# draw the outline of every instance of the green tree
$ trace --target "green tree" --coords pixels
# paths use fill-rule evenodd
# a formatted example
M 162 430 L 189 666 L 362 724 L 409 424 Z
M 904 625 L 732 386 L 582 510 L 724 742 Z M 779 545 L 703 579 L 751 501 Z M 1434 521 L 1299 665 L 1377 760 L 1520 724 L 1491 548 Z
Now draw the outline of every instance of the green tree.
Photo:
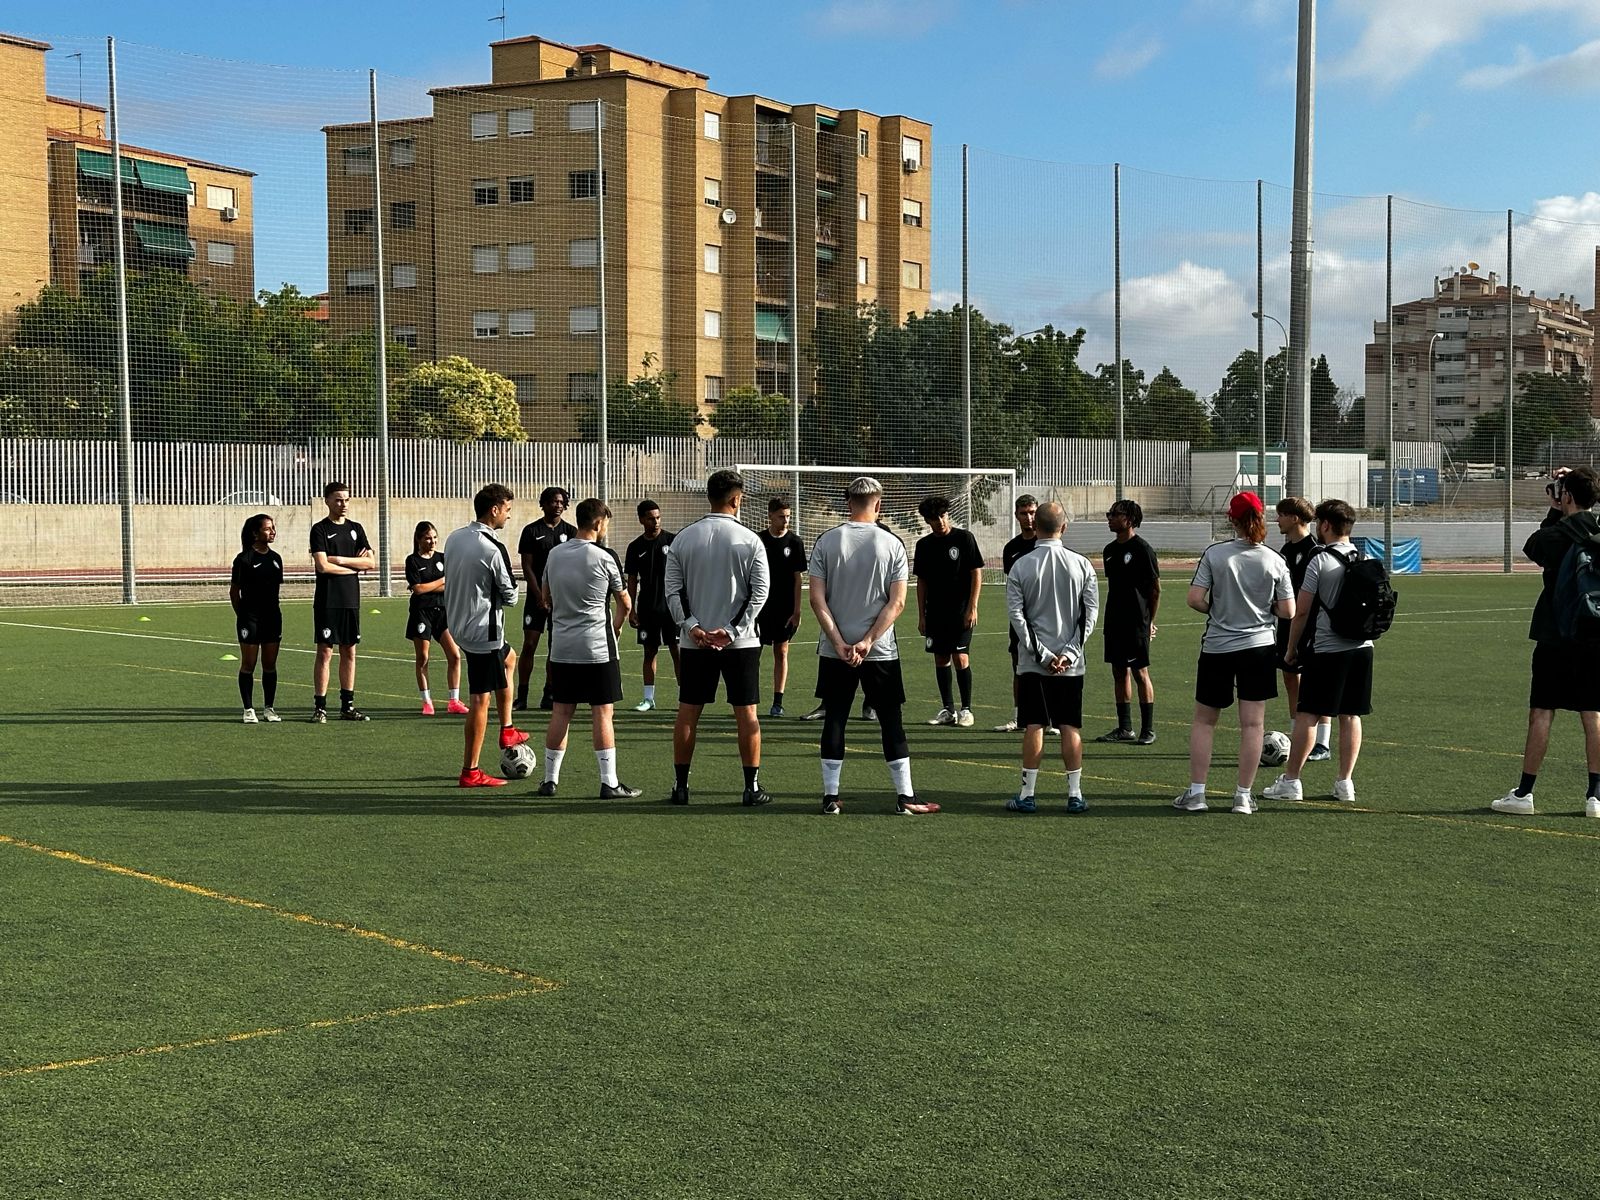
M 1114 410 L 1107 406 L 1102 389 L 1096 386 L 1095 378 L 1080 366 L 1078 360 L 1087 332 L 1082 327 L 1070 334 L 1048 325 L 1038 333 L 1010 343 L 1016 369 L 1010 391 L 1011 403 L 1034 437 L 1099 437 L 1113 433 Z
M 526 441 L 512 381 L 457 355 L 420 364 L 401 379 L 391 400 L 391 433 L 400 437 L 441 438 L 462 442 L 485 438 L 513 441 Z
M 717 404 L 708 422 L 720 437 L 786 439 L 791 433 L 791 401 L 782 394 L 763 394 L 753 385 L 731 389 Z
M 611 383 L 607 396 L 607 426 L 609 440 L 621 443 L 643 443 L 647 438 L 694 436 L 701 420 L 694 404 L 675 398 L 676 373 L 660 369 L 656 354 L 648 352 L 643 356 L 640 373 L 631 379 Z M 597 439 L 601 428 L 598 398 L 584 402 L 578 421 L 579 437 L 588 440 Z
M 1214 443 L 1220 447 L 1254 446 L 1259 440 L 1259 358 L 1254 350 L 1244 350 L 1229 365 L 1212 403 L 1211 423 Z M 1283 443 L 1283 407 L 1287 360 L 1285 352 L 1281 350 L 1268 359 L 1266 365 L 1266 401 L 1265 408 L 1267 439 L 1269 446 Z
M 1514 415 L 1515 452 L 1510 466 L 1519 467 L 1540 463 L 1546 445 L 1551 441 L 1585 440 L 1593 436 L 1590 387 L 1587 377 L 1579 372 L 1562 375 L 1529 372 L 1518 375 Z M 1477 416 L 1463 444 L 1463 454 L 1469 461 L 1506 463 L 1504 404 Z
M 1194 390 L 1187 388 L 1169 367 L 1164 366 L 1147 387 L 1141 386 L 1135 394 L 1125 382 L 1125 436 L 1132 438 L 1151 438 L 1189 441 L 1195 448 L 1208 445 L 1211 438 L 1210 416 Z M 1138 375 L 1142 385 L 1142 371 Z
M 1318 448 L 1331 448 L 1338 445 L 1341 434 L 1342 414 L 1339 404 L 1339 389 L 1332 379 L 1330 370 L 1325 354 L 1312 361 L 1309 385 L 1311 418 L 1311 446 Z
M 0 436 L 35 438 L 104 438 L 115 434 L 115 381 L 55 348 L 23 348 L 14 346 L 0 349 Z

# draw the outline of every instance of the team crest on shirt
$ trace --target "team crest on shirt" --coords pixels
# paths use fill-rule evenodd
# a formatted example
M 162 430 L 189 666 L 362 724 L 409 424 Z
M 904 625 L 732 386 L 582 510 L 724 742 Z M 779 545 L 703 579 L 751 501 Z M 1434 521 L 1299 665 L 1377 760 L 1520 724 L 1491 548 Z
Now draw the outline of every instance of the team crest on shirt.
M 416 627 L 416 632 L 420 634 L 427 632 L 427 626 L 426 622 L 419 621 Z
M 955 546 L 951 546 L 948 551 L 949 556 L 952 561 L 958 561 L 959 557 L 959 548 Z
M 353 529 L 349 531 L 349 535 L 353 541 L 358 539 L 358 535 L 356 530 Z
M 321 631 L 322 639 L 330 639 L 332 633 L 331 628 L 324 627 Z
M 242 627 L 239 630 L 239 638 L 242 642 L 247 639 L 250 631 L 246 628 Z
M 558 543 L 564 543 L 567 539 L 569 535 L 563 534 L 558 535 Z
M 789 546 L 785 546 L 782 548 L 782 552 L 785 557 L 790 557 L 792 548 Z
M 1130 550 L 1124 554 L 1123 561 L 1125 565 L 1131 564 L 1132 554 Z

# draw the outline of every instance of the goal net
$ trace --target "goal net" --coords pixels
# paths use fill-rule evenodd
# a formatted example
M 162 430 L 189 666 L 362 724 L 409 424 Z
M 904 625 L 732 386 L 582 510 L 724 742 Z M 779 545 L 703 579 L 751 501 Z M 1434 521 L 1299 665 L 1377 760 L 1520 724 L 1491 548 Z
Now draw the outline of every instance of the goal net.
M 790 502 L 793 528 L 809 550 L 820 534 L 848 519 L 846 495 L 849 484 L 863 474 L 877 479 L 884 488 L 881 523 L 905 542 L 909 556 L 917 540 L 929 531 L 918 510 L 924 497 L 943 496 L 949 503 L 952 523 L 973 533 L 987 564 L 998 566 L 1004 544 L 1015 532 L 1012 514 L 1016 492 L 1015 470 L 842 466 L 797 466 L 789 464 L 739 464 L 738 469 L 746 480 L 741 520 L 753 529 L 767 528 L 769 501 L 778 496 Z

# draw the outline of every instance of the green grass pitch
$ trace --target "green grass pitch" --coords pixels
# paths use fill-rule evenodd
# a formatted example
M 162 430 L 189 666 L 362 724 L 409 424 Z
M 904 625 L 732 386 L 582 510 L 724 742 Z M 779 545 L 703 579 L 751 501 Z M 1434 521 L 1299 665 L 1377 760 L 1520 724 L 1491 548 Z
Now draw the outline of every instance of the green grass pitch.
M 576 726 L 558 800 L 535 799 L 533 781 L 479 794 L 457 791 L 458 722 L 417 716 L 400 600 L 368 602 L 358 692 L 372 724 L 309 726 L 308 607 L 290 603 L 277 726 L 238 725 L 227 606 L 5 610 L 0 629 L 0 1196 L 21 1197 L 1326 1197 L 1596 1195 L 1599 964 L 1594 933 L 1600 824 L 1581 817 L 1585 778 L 1577 720 L 1562 716 L 1531 820 L 1495 816 L 1486 805 L 1517 779 L 1527 688 L 1526 620 L 1538 579 L 1456 576 L 1401 580 L 1401 620 L 1377 650 L 1377 694 L 1352 813 L 1324 803 L 1332 765 L 1309 766 L 1306 804 L 1265 803 L 1256 817 L 1178 815 L 1199 619 L 1181 608 L 1182 577 L 1170 576 L 1155 664 L 1160 741 L 1150 748 L 1088 747 L 1085 816 L 1066 816 L 1058 760 L 1033 818 L 1001 811 L 1016 782 L 1018 739 L 986 730 L 1010 714 L 1001 591 L 986 588 L 975 655 L 977 729 L 928 729 L 937 693 L 912 623 L 903 624 L 916 788 L 946 810 L 931 819 L 895 819 L 874 725 L 852 722 L 842 819 L 817 817 L 816 724 L 767 722 L 763 781 L 780 799 L 762 811 L 738 807 L 739 771 L 727 709 L 707 709 L 689 809 L 669 809 L 671 708 L 637 716 L 639 654 L 628 646 L 618 755 L 623 779 L 647 789 L 639 802 L 599 802 L 586 720 Z M 1109 671 L 1091 663 L 1086 734 L 1111 723 Z M 797 646 L 788 709 L 809 710 L 815 646 Z M 1231 787 L 1234 725 L 1225 715 L 1212 791 Z

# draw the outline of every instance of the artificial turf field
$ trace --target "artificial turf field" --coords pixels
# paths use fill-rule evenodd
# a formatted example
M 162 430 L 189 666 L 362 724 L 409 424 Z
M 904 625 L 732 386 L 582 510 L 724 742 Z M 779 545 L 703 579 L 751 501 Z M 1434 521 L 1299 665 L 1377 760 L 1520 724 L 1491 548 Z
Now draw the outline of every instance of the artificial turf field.
M 1581 817 L 1585 777 L 1576 718 L 1559 721 L 1533 819 L 1498 817 L 1486 804 L 1517 780 L 1536 577 L 1451 576 L 1401 580 L 1401 620 L 1378 647 L 1376 710 L 1358 773 L 1359 811 L 1266 802 L 1252 819 L 1226 812 L 1236 734 L 1225 715 L 1211 813 L 1186 817 L 1167 804 L 1182 785 L 1199 617 L 1180 608 L 1184 577 L 1170 575 L 1155 657 L 1160 741 L 1153 747 L 1089 746 L 1084 781 L 1090 812 L 1068 818 L 1058 760 L 1032 818 L 1001 810 L 1016 780 L 1017 737 L 986 732 L 1009 714 L 1001 589 L 986 588 L 975 656 L 977 729 L 925 728 L 937 696 L 913 623 L 902 624 L 917 792 L 946 810 L 923 820 L 895 818 L 874 726 L 853 721 L 841 819 L 817 816 L 816 724 L 766 722 L 764 780 L 777 803 L 745 811 L 727 710 L 707 709 L 689 809 L 668 808 L 671 709 L 618 716 L 621 778 L 647 789 L 639 802 L 598 802 L 586 721 L 575 727 L 559 799 L 535 799 L 532 781 L 484 793 L 454 789 L 461 740 L 455 718 L 417 716 L 400 599 L 368 603 L 358 684 L 372 724 L 309 726 L 309 656 L 287 647 L 280 664 L 282 726 L 240 726 L 226 605 L 0 611 L 0 1197 L 946 1197 L 1584 1196 L 1596 1194 L 1599 823 Z M 1085 733 L 1111 724 L 1109 672 L 1092 663 Z M 795 651 L 789 711 L 809 710 L 814 645 Z M 1307 768 L 1307 796 L 1326 794 L 1330 763 Z M 627 706 L 637 699 L 639 657 L 627 647 Z M 310 623 L 304 603 L 285 606 L 290 637 Z

